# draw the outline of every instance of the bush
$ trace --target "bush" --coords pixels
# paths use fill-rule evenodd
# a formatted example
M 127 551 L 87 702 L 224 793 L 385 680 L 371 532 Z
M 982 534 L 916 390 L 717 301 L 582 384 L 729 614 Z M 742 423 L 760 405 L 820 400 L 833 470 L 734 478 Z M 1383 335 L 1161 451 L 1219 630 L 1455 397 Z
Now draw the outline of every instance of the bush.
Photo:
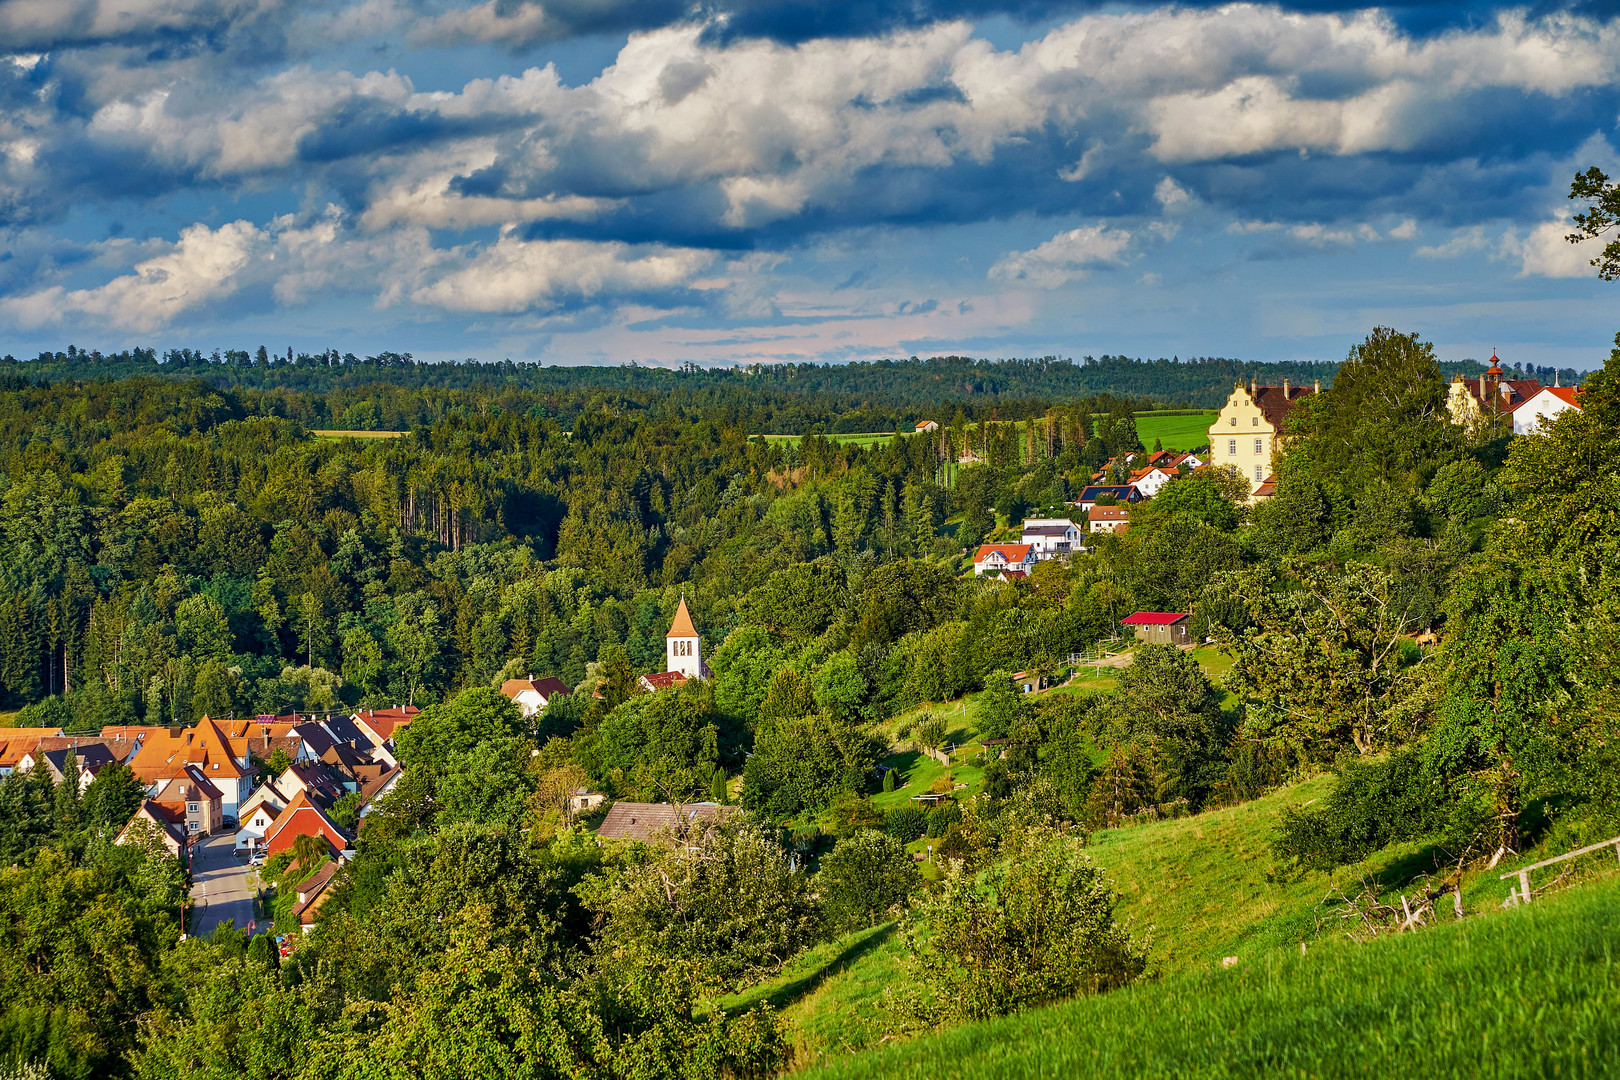
M 917 807 L 906 805 L 889 811 L 884 818 L 884 832 L 904 843 L 909 843 L 924 837 L 927 827 L 927 815 Z
M 1296 861 L 1307 868 L 1323 870 L 1357 861 L 1390 844 L 1442 832 L 1453 842 L 1465 842 L 1472 836 L 1471 809 L 1439 783 L 1415 751 L 1405 749 L 1379 761 L 1350 761 L 1340 768 L 1334 790 L 1311 809 L 1293 808 L 1286 815 L 1272 848 L 1279 858 Z
M 1148 950 L 1114 922 L 1115 895 L 1083 851 L 1081 838 L 1042 829 L 1033 829 L 1009 840 L 1004 857 L 974 878 L 952 863 L 941 892 L 918 909 L 906 933 L 914 986 L 930 988 L 906 999 L 904 990 L 892 995 L 899 1014 L 930 1025 L 979 1019 L 1129 984 L 1145 974 Z
M 881 920 L 921 884 L 919 872 L 899 839 L 868 828 L 840 841 L 832 853 L 822 859 L 820 872 L 814 880 L 819 892 L 827 926 L 835 931 L 847 931 L 873 925 Z
M 926 815 L 925 835 L 930 838 L 939 838 L 945 835 L 950 825 L 959 824 L 962 819 L 961 807 L 954 802 L 940 804 L 930 809 Z

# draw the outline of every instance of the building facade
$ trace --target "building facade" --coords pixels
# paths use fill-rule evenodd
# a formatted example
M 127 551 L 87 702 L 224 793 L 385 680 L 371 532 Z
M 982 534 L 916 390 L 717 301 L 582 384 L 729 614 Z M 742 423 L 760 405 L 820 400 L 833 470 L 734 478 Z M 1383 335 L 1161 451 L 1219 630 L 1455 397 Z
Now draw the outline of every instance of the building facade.
M 1251 495 L 1271 476 L 1273 456 L 1279 448 L 1284 421 L 1300 399 L 1321 391 L 1319 382 L 1311 387 L 1295 387 L 1286 381 L 1280 386 L 1259 386 L 1252 382 L 1235 386 L 1213 425 L 1208 429 L 1211 465 L 1234 467 L 1249 484 Z

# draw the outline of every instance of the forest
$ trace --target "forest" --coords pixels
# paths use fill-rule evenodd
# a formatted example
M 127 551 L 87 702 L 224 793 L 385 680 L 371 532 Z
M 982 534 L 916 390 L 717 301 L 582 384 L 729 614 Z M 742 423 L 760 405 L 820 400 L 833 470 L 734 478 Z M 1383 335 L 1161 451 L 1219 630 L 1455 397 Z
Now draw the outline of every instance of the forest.
M 1289 814 L 1268 855 L 1285 876 L 1345 865 L 1389 844 L 1431 836 L 1462 869 L 1545 840 L 1595 838 L 1620 823 L 1615 732 L 1620 344 L 1571 410 L 1537 436 L 1449 423 L 1445 369 L 1417 336 L 1377 329 L 1290 414 L 1275 499 L 1249 507 L 1246 484 L 1213 468 L 1184 474 L 1132 513 L 1131 530 L 1012 582 L 971 576 L 971 549 L 1041 512 L 1061 513 L 1106 460 L 1141 448 L 1133 412 L 1145 403 L 1197 403 L 1236 374 L 1224 360 L 1183 365 L 1196 379 L 1103 378 L 1125 360 L 990 366 L 954 359 L 764 374 L 512 368 L 487 383 L 395 358 L 396 380 L 356 363 L 63 355 L 5 364 L 0 402 L 0 700 L 14 724 L 70 729 L 412 703 L 426 709 L 398 742 L 406 779 L 364 829 L 319 932 L 286 958 L 238 930 L 178 943 L 179 872 L 156 850 L 110 843 L 137 794 L 116 774 L 83 794 L 28 773 L 0 784 L 0 1054 L 63 1077 L 770 1076 L 794 1064 L 792 1042 L 770 1005 L 721 1006 L 830 936 L 902 918 L 910 967 L 880 1009 L 897 1038 L 1154 978 L 1152 943 L 1115 919 L 1116 892 L 1086 852 L 1097 833 L 1243 803 L 1303 777 L 1332 776 L 1330 794 Z M 875 808 L 892 739 L 939 745 L 943 721 L 928 711 L 970 695 L 980 736 L 999 741 L 977 792 L 932 810 Z M 1170 646 L 1141 646 L 1110 688 L 1025 697 L 1010 672 L 1056 673 L 1139 610 L 1185 612 L 1230 663 L 1219 677 Z M 742 812 L 674 849 L 599 847 L 562 809 L 579 786 L 622 800 L 740 802 Z M 663 634 L 684 595 L 714 676 L 649 695 L 635 677 L 665 668 Z M 926 399 L 941 429 L 854 447 L 825 438 L 848 418 L 930 416 L 905 401 L 932 379 L 962 381 Z M 528 722 L 493 688 L 529 672 L 577 687 Z M 365 401 L 408 434 L 396 439 L 317 438 Z M 815 424 L 795 441 L 768 441 L 769 415 Z M 923 874 L 906 848 L 927 834 L 942 872 Z M 321 858 L 301 850 L 282 870 L 294 884 Z M 1257 372 L 1263 381 L 1313 377 L 1308 365 Z

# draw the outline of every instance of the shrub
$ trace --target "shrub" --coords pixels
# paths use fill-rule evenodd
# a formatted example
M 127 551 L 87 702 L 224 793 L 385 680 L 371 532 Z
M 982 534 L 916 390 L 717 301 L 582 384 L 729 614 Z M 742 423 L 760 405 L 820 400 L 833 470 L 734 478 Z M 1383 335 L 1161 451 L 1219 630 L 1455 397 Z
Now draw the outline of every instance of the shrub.
M 892 768 L 885 771 L 882 782 L 882 791 L 886 793 L 894 792 L 896 785 L 897 770 Z
M 1470 820 L 1474 811 L 1438 782 L 1415 751 L 1404 750 L 1377 761 L 1350 761 L 1340 768 L 1334 790 L 1311 809 L 1296 808 L 1288 811 L 1272 847 L 1277 856 L 1312 869 L 1327 869 L 1357 861 L 1392 843 L 1441 832 L 1454 842 L 1465 842 L 1474 831 Z
M 931 1024 L 973 1020 L 1126 985 L 1144 975 L 1148 950 L 1115 922 L 1116 897 L 1084 852 L 1081 838 L 1033 828 L 1009 841 L 1004 857 L 974 878 L 952 863 L 940 893 L 917 909 L 905 936 L 916 986 L 930 989 L 908 998 L 893 994 L 901 1016 Z
M 961 807 L 953 801 L 935 806 L 927 812 L 925 834 L 930 838 L 938 838 L 944 836 L 950 825 L 960 823 L 962 819 Z
M 924 836 L 927 828 L 927 815 L 917 807 L 907 805 L 889 811 L 884 818 L 884 832 L 904 843 L 910 843 Z
M 920 885 L 920 875 L 902 841 L 868 828 L 840 841 L 832 853 L 822 859 L 820 872 L 814 880 L 819 892 L 827 925 L 836 932 L 857 929 L 878 923 Z

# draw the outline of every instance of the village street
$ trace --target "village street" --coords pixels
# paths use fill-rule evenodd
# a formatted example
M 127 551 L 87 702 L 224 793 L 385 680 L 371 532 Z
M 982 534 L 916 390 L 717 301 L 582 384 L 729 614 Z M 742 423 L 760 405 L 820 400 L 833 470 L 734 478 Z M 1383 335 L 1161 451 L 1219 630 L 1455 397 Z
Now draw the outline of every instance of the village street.
M 193 901 L 189 932 L 192 936 L 207 937 L 223 920 L 232 919 L 237 929 L 246 931 L 253 920 L 253 880 L 256 875 L 245 859 L 235 854 L 233 834 L 224 832 L 209 837 L 197 844 L 193 851 L 193 883 L 191 894 Z

